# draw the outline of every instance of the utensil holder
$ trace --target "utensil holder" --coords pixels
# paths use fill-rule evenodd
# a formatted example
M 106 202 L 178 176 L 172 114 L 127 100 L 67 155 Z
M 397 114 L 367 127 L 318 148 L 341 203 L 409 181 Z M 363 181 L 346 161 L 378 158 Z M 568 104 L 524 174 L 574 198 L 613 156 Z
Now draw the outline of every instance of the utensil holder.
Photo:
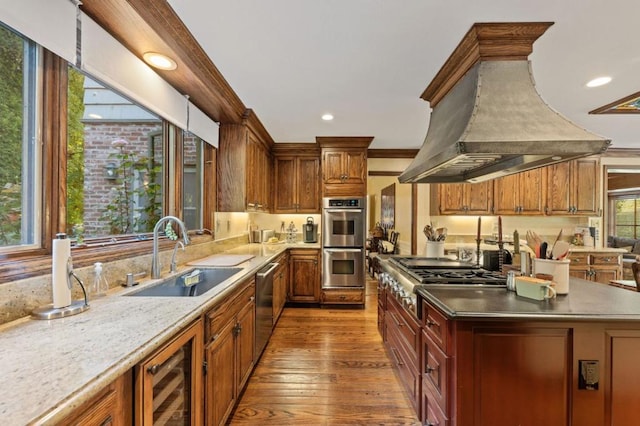
M 444 241 L 426 241 L 426 257 L 431 258 L 440 258 L 444 257 Z
M 549 274 L 553 276 L 553 282 L 555 285 L 556 294 L 568 294 L 569 290 L 569 268 L 570 262 L 568 259 L 560 260 L 553 260 L 534 258 L 533 261 L 533 273 L 536 274 L 542 273 L 543 274 Z

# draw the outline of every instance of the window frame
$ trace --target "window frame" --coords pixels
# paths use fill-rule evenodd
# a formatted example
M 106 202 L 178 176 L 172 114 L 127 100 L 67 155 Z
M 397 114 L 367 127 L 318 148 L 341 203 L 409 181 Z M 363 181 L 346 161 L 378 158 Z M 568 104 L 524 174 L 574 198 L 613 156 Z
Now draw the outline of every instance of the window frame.
M 68 62 L 41 46 L 42 82 L 40 131 L 41 139 L 41 200 L 40 241 L 33 242 L 40 247 L 21 249 L 0 254 L 0 284 L 12 280 L 50 274 L 52 241 L 58 232 L 66 232 L 66 197 L 67 118 Z M 72 248 L 74 267 L 87 267 L 98 261 L 107 262 L 151 254 L 152 244 L 152 234 L 122 236 L 114 242 L 110 239 L 97 239 L 86 246 Z M 175 143 L 169 146 L 167 130 L 163 142 L 166 155 L 173 159 L 162 173 L 165 183 L 163 215 L 170 214 L 181 215 L 183 211 L 182 200 L 183 176 L 182 129 L 163 120 L 165 130 L 172 128 Z M 213 229 L 214 215 L 217 204 L 216 195 L 216 148 L 204 142 L 203 156 L 204 164 L 202 176 L 203 194 L 203 228 Z M 196 235 L 196 230 L 191 230 L 193 244 L 214 240 L 213 233 Z M 172 241 L 160 241 L 160 249 L 172 247 Z M 122 247 L 122 250 L 112 250 L 114 246 Z

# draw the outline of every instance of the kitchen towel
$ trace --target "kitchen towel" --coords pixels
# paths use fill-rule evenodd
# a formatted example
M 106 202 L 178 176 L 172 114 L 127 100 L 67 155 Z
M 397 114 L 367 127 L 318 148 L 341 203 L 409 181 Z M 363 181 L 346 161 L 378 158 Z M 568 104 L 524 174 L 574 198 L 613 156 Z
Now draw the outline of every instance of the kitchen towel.
M 68 264 L 71 256 L 70 249 L 71 246 L 70 241 L 65 234 L 58 234 L 56 239 L 53 240 L 52 255 L 52 282 L 53 304 L 53 308 L 62 308 L 71 305 L 71 292 L 69 283 Z

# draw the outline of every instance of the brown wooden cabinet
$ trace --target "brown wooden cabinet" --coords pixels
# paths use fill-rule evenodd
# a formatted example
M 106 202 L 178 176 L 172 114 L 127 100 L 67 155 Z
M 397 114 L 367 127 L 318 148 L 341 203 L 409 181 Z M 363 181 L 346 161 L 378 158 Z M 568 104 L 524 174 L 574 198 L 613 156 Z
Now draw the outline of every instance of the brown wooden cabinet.
M 206 314 L 205 333 L 205 357 L 207 369 L 206 382 L 206 425 L 223 425 L 236 403 L 237 399 L 250 375 L 254 365 L 255 313 L 255 281 L 253 277 L 240 287 L 240 291 L 235 292 Z
M 582 215 L 591 216 L 598 215 L 600 211 L 599 207 L 599 160 L 592 158 L 585 158 L 567 162 L 559 163 L 547 167 L 548 179 L 548 187 L 546 205 L 546 214 L 553 215 Z
M 545 211 L 546 189 L 547 176 L 545 167 L 502 177 L 494 180 L 493 193 L 493 213 L 499 215 L 512 215 L 516 214 L 529 215 L 543 215 Z
M 277 322 L 281 314 L 286 302 L 289 278 L 289 256 L 286 251 L 275 260 L 279 265 L 274 273 L 273 284 L 273 295 L 272 299 L 273 309 L 273 321 L 274 327 Z
M 319 213 L 321 208 L 320 181 L 320 151 L 315 144 L 310 147 L 306 144 L 296 144 L 278 143 L 273 150 L 275 158 L 274 173 L 274 213 Z
M 472 183 L 435 184 L 431 185 L 432 196 L 431 201 L 431 213 L 434 215 L 487 215 L 492 214 L 493 198 L 493 181 L 484 181 L 486 182 Z
M 591 252 L 587 251 L 572 251 L 568 256 L 570 263 L 569 275 L 575 277 L 606 284 L 612 280 L 617 280 L 622 279 L 622 254 L 619 252 L 600 250 Z
M 287 300 L 291 302 L 306 303 L 318 303 L 320 300 L 320 251 L 316 249 L 290 249 L 289 272 L 289 288 Z
M 322 288 L 320 297 L 322 304 L 334 304 L 357 305 L 364 306 L 365 300 L 364 288 L 346 288 L 342 289 L 334 288 Z
M 246 111 L 242 124 L 224 124 L 220 126 L 220 137 L 217 161 L 218 212 L 271 211 L 271 180 L 273 164 L 270 151 L 273 145 L 273 141 L 251 109 Z
M 422 319 L 422 343 L 421 364 L 422 380 L 421 419 L 423 424 L 440 425 L 504 425 L 511 424 L 534 425 L 590 425 L 629 426 L 637 424 L 637 412 L 634 408 L 640 403 L 640 396 L 636 390 L 640 375 L 637 365 L 637 355 L 640 351 L 640 331 L 637 323 L 610 321 L 561 321 L 506 320 L 449 318 L 434 305 L 421 299 Z M 596 386 L 584 386 L 580 376 L 583 362 L 596 363 Z
M 323 196 L 365 196 L 367 180 L 367 149 L 374 137 L 317 137 L 316 139 L 321 148 L 322 154 L 322 190 Z
M 420 353 L 420 325 L 417 320 L 408 313 L 393 296 L 387 296 L 386 301 L 386 310 L 384 314 L 383 333 L 385 346 L 407 392 L 416 413 L 420 413 L 421 388 L 419 367 Z
M 133 424 L 132 415 L 132 371 L 130 370 L 118 378 L 76 409 L 59 424 L 66 425 L 99 426 L 128 426 Z
M 135 398 L 135 424 L 141 425 L 164 424 L 171 421 L 183 424 L 202 424 L 202 400 L 203 396 L 202 381 L 203 328 L 201 320 L 197 320 L 136 367 Z

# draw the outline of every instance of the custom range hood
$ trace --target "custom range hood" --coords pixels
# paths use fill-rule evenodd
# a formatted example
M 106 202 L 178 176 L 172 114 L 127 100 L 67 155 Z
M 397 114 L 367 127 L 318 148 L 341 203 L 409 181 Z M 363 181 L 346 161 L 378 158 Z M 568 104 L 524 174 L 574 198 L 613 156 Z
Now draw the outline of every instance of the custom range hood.
M 430 102 L 432 111 L 426 139 L 412 163 L 398 178 L 401 183 L 426 183 L 477 182 L 606 151 L 610 141 L 587 131 L 576 125 L 549 107 L 541 98 L 536 89 L 528 59 L 533 43 L 552 23 L 475 23 L 420 97 Z

